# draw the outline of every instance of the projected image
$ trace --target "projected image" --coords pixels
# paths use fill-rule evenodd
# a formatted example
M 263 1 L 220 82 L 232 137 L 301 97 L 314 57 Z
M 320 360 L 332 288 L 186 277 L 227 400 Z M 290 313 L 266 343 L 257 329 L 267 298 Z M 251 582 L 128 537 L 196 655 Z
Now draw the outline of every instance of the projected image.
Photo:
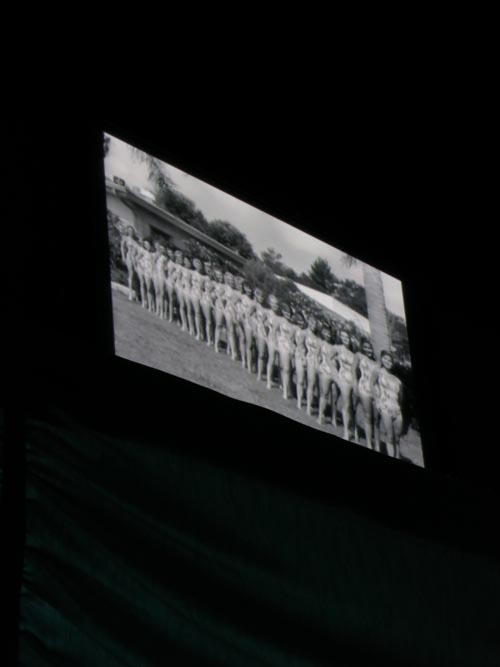
M 115 351 L 118 356 L 173 374 L 237 399 L 262 406 L 302 423 L 373 450 L 423 467 L 423 457 L 414 397 L 408 339 L 401 282 L 388 275 L 186 173 L 107 134 L 104 141 L 108 228 L 110 251 Z

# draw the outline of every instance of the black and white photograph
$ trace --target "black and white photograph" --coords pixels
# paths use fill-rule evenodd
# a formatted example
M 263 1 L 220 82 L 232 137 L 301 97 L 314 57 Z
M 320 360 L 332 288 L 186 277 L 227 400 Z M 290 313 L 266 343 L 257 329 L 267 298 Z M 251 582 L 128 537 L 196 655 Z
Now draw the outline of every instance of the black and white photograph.
M 115 355 L 176 376 L 231 397 L 266 408 L 298 422 L 366 448 L 420 466 L 424 466 L 401 281 L 335 247 L 335 212 L 332 208 L 332 236 L 324 242 L 109 134 L 104 135 L 104 158 Z

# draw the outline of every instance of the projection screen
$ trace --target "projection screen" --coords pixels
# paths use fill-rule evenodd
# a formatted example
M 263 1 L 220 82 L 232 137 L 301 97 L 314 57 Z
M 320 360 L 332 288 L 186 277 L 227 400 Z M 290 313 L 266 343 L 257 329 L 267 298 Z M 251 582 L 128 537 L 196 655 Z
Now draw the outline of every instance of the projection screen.
M 401 281 L 276 218 L 106 133 L 104 139 L 106 204 L 110 253 L 114 340 L 116 355 L 179 377 L 236 399 L 272 410 L 298 422 L 378 452 L 421 466 L 424 462 L 412 380 L 412 369 Z

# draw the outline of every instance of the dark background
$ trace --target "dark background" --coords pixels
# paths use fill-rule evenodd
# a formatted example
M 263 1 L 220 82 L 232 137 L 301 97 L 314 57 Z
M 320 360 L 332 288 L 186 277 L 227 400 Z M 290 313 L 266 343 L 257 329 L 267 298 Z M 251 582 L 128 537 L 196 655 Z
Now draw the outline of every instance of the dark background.
M 496 249 L 484 200 L 489 180 L 474 138 L 450 118 L 360 118 L 343 125 L 308 117 L 286 121 L 286 116 L 261 122 L 225 113 L 215 119 L 196 115 L 140 121 L 75 117 L 23 120 L 13 123 L 12 188 L 13 213 L 8 217 L 8 368 L 6 390 L 5 504 L 11 568 L 20 575 L 25 515 L 22 499 L 25 464 L 21 446 L 26 419 L 43 420 L 54 408 L 99 433 L 125 433 L 138 441 L 163 437 L 169 412 L 189 425 L 188 434 L 176 425 L 168 447 L 299 496 L 371 518 L 401 534 L 423 539 L 431 549 L 446 545 L 460 553 L 484 554 L 497 562 L 496 533 L 498 509 L 495 360 Z M 102 158 L 103 129 L 403 280 L 426 470 L 388 459 L 298 425 L 266 411 L 235 402 L 175 378 L 113 358 Z M 11 578 L 9 602 L 15 607 L 17 577 Z M 222 414 L 229 438 L 220 430 Z M 322 551 L 320 539 L 309 548 Z M 17 627 L 17 614 L 11 614 L 12 628 Z M 318 639 L 328 648 L 328 637 Z M 467 605 L 467 595 L 457 603 Z

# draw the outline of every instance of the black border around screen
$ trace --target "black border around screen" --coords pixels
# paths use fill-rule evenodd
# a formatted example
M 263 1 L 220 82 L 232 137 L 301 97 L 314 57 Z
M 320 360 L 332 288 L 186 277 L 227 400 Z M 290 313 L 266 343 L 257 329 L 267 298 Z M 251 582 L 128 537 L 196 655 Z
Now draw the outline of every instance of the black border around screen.
M 241 162 L 231 168 L 226 158 L 216 159 L 191 137 L 184 141 L 179 136 L 171 137 L 161 132 L 153 138 L 151 132 L 133 130 L 107 122 L 100 127 L 102 134 L 107 133 L 245 202 L 314 236 L 322 241 L 358 258 L 397 278 L 402 282 L 412 362 L 412 370 L 415 389 L 424 463 L 424 471 L 447 472 L 448 457 L 444 456 L 436 443 L 433 404 L 426 398 L 432 395 L 432 388 L 425 370 L 428 359 L 427 341 L 423 335 L 419 313 L 429 305 L 426 301 L 431 284 L 425 272 L 415 271 L 416 263 L 401 255 L 398 249 L 398 240 L 392 234 L 389 246 L 382 244 L 374 247 L 367 241 L 363 242 L 356 230 L 364 227 L 358 221 L 359 227 L 350 220 L 340 235 L 340 243 L 332 238 L 315 208 L 313 215 L 307 215 L 302 204 L 296 206 L 295 200 L 289 201 L 294 188 L 283 190 L 283 179 L 277 178 L 278 186 L 274 191 L 248 178 L 249 169 L 256 166 L 254 153 L 245 161 L 244 151 L 241 156 Z M 107 341 L 108 349 L 114 351 L 114 335 L 111 321 Z M 165 375 L 151 368 L 144 367 L 146 373 Z M 266 169 L 263 181 L 264 185 L 270 174 Z M 339 219 L 345 211 L 342 205 L 338 213 Z M 105 219 L 105 193 L 103 193 L 104 209 L 102 215 Z M 237 168 L 246 161 L 246 168 Z M 409 207 L 407 211 L 411 217 L 412 213 Z M 220 145 L 227 147 L 223 140 Z M 417 330 L 421 338 L 417 340 Z M 316 437 L 314 428 L 312 438 Z M 109 304 L 111 299 L 109 288 Z

